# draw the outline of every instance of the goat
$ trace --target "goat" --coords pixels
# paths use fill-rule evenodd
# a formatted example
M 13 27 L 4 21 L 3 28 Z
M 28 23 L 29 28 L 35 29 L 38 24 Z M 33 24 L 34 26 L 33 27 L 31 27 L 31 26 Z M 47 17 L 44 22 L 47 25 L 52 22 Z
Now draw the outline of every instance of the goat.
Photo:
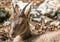
M 29 11 L 31 10 L 29 10 L 32 4 L 31 2 L 30 4 L 26 5 L 26 6 L 23 10 L 21 14 L 20 14 L 18 19 L 12 22 L 10 34 L 10 37 L 13 38 L 13 42 L 60 42 L 59 39 L 60 41 L 60 31 L 56 32 L 50 32 L 45 34 L 41 36 L 42 35 L 32 35 L 29 27 L 29 16 L 28 18 L 29 14 Z M 29 8 L 26 8 L 27 7 Z M 27 12 L 27 10 L 28 10 L 28 11 Z
M 28 22 L 29 22 L 29 17 L 28 17 L 31 6 L 33 4 L 33 2 L 27 4 L 21 13 L 21 14 L 18 15 L 18 19 L 16 19 L 16 20 L 14 19 L 11 25 L 11 31 L 10 31 L 10 36 L 11 38 L 15 38 L 18 35 L 20 35 L 24 39 L 26 39 L 26 37 L 29 38 L 29 36 L 31 36 L 31 34 L 30 34 L 29 23 Z M 27 7 L 27 8 L 26 8 Z M 15 21 L 14 20 L 15 20 Z M 26 36 L 26 37 L 25 36 Z M 24 37 L 25 37 L 25 38 Z M 14 40 L 13 41 L 14 41 Z

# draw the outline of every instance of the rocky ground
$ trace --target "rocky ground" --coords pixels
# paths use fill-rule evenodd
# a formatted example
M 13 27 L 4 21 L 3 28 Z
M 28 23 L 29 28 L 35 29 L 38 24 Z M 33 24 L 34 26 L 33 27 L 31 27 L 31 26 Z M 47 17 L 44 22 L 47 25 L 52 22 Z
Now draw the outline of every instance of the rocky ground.
M 59 31 L 60 31 L 60 8 L 58 8 L 60 6 L 60 3 L 58 1 L 55 0 L 55 1 L 48 2 L 49 3 L 45 2 L 43 4 L 41 4 L 41 7 L 40 6 L 36 9 L 35 8 L 32 8 L 31 12 L 30 12 L 30 21 L 29 22 L 30 23 L 30 30 L 32 31 L 32 33 L 35 33 L 35 34 L 40 34 L 41 36 L 37 38 L 36 41 L 33 42 L 48 42 L 49 41 L 49 42 L 54 42 L 54 40 L 56 40 L 56 42 L 58 41 L 58 42 L 60 42 L 60 41 L 57 40 L 58 39 L 60 38 L 60 36 L 58 36 L 58 38 L 57 39 L 54 39 L 54 38 L 57 38 L 55 36 L 60 35 L 60 32 Z M 0 42 L 12 42 L 11 39 L 10 40 L 9 34 L 11 29 L 11 25 L 9 20 L 8 21 L 4 21 L 3 23 L 0 23 Z M 6 9 L 9 12 L 9 15 L 11 15 L 11 12 L 12 12 L 11 6 L 10 6 L 11 4 L 10 4 L 11 2 L 7 0 L 4 0 L 4 1 L 0 0 L 0 6 L 2 6 L 2 7 L 0 7 L 0 8 L 6 8 Z M 5 17 L 5 15 L 3 13 L 0 12 L 1 14 L 0 14 L 0 18 L 3 18 L 1 16 Z M 58 8 L 58 12 L 56 13 L 57 15 L 54 14 L 54 12 L 56 12 L 56 10 L 54 10 Z M 45 40 L 46 37 L 46 41 L 43 41 L 43 40 Z M 53 37 L 52 41 L 51 40 L 52 37 Z M 40 8 L 43 7 L 42 9 Z M 48 37 L 50 36 L 51 38 Z M 7 2 L 5 3 L 5 1 Z M 46 3 L 48 4 L 46 5 Z M 55 4 L 57 4 L 56 6 Z M 46 7 L 48 7 L 47 9 Z M 39 9 L 41 9 L 40 11 Z M 1 15 L 2 13 L 3 15 Z M 48 38 L 48 41 L 47 41 Z M 2 3 L 4 3 L 2 4 Z M 54 4 L 54 3 L 56 3 Z M 54 9 L 52 10 L 52 9 Z M 42 12 L 40 13 L 40 12 Z M 2 19 L 0 21 L 1 21 Z M 56 31 L 58 31 L 56 32 Z M 39 40 L 39 39 L 41 39 Z M 46 0 L 47 1 L 47 0 Z M 9 3 L 9 4 L 8 4 Z M 24 3 L 23 3 L 24 4 Z M 19 5 L 19 4 L 18 5 Z M 46 6 L 45 5 L 46 5 Z M 59 5 L 59 6 L 58 5 Z M 7 7 L 6 7 L 7 6 Z M 51 6 L 51 7 L 50 6 Z M 44 8 L 45 7 L 45 8 Z M 54 7 L 54 8 L 53 8 Z M 50 9 L 51 9 L 51 10 Z M 55 31 L 55 32 L 54 31 Z M 42 35 L 41 34 L 42 34 Z M 45 36 L 44 36 L 45 35 Z M 53 37 L 54 36 L 54 37 Z M 42 40 L 42 41 L 41 41 Z

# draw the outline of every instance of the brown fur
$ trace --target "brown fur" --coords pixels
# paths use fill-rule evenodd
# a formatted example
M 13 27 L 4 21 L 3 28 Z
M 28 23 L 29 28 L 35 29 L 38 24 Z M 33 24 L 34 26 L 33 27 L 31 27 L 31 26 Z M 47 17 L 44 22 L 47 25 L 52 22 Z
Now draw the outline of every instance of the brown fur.
M 27 5 L 23 10 L 21 14 L 20 15 L 18 11 L 14 11 L 16 12 L 15 15 L 17 16 L 12 15 L 13 19 L 12 17 L 12 21 L 11 28 L 12 28 L 10 32 L 10 37 L 14 38 L 15 37 L 18 35 L 19 35 L 24 39 L 25 39 L 25 35 L 28 39 L 30 35 L 29 22 L 28 24 L 29 18 L 28 17 L 30 6 L 33 4 L 31 3 L 30 2 L 29 6 Z M 26 9 L 25 9 L 27 6 L 29 7 Z M 15 9 L 18 10 L 18 8 Z M 26 11 L 27 11 L 27 12 L 26 13 Z
M 53 32 L 49 32 L 45 34 L 37 36 L 34 36 L 24 41 L 22 39 L 20 36 L 16 36 L 16 38 L 14 38 L 13 42 L 60 42 L 60 31 L 55 31 Z M 19 38 L 20 38 L 20 39 L 19 40 Z

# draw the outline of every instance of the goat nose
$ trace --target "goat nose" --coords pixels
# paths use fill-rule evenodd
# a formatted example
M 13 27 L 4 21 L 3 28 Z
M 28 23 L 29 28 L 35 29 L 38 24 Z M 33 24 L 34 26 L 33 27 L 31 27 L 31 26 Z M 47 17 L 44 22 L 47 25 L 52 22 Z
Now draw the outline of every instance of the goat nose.
M 14 38 L 15 37 L 15 33 L 11 33 L 10 36 L 10 38 Z
M 15 37 L 15 33 L 13 33 L 11 34 L 13 38 Z

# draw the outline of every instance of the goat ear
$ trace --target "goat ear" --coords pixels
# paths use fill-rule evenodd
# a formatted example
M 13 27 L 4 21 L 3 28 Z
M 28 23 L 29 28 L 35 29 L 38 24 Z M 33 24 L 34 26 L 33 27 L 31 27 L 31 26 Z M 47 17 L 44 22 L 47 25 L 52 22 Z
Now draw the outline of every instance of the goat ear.
M 15 10 L 17 15 L 19 15 L 20 11 L 19 12 L 19 8 L 17 4 Z
M 24 12 L 24 15 L 27 16 L 28 16 L 31 9 L 31 5 L 34 3 L 32 1 L 26 8 Z

